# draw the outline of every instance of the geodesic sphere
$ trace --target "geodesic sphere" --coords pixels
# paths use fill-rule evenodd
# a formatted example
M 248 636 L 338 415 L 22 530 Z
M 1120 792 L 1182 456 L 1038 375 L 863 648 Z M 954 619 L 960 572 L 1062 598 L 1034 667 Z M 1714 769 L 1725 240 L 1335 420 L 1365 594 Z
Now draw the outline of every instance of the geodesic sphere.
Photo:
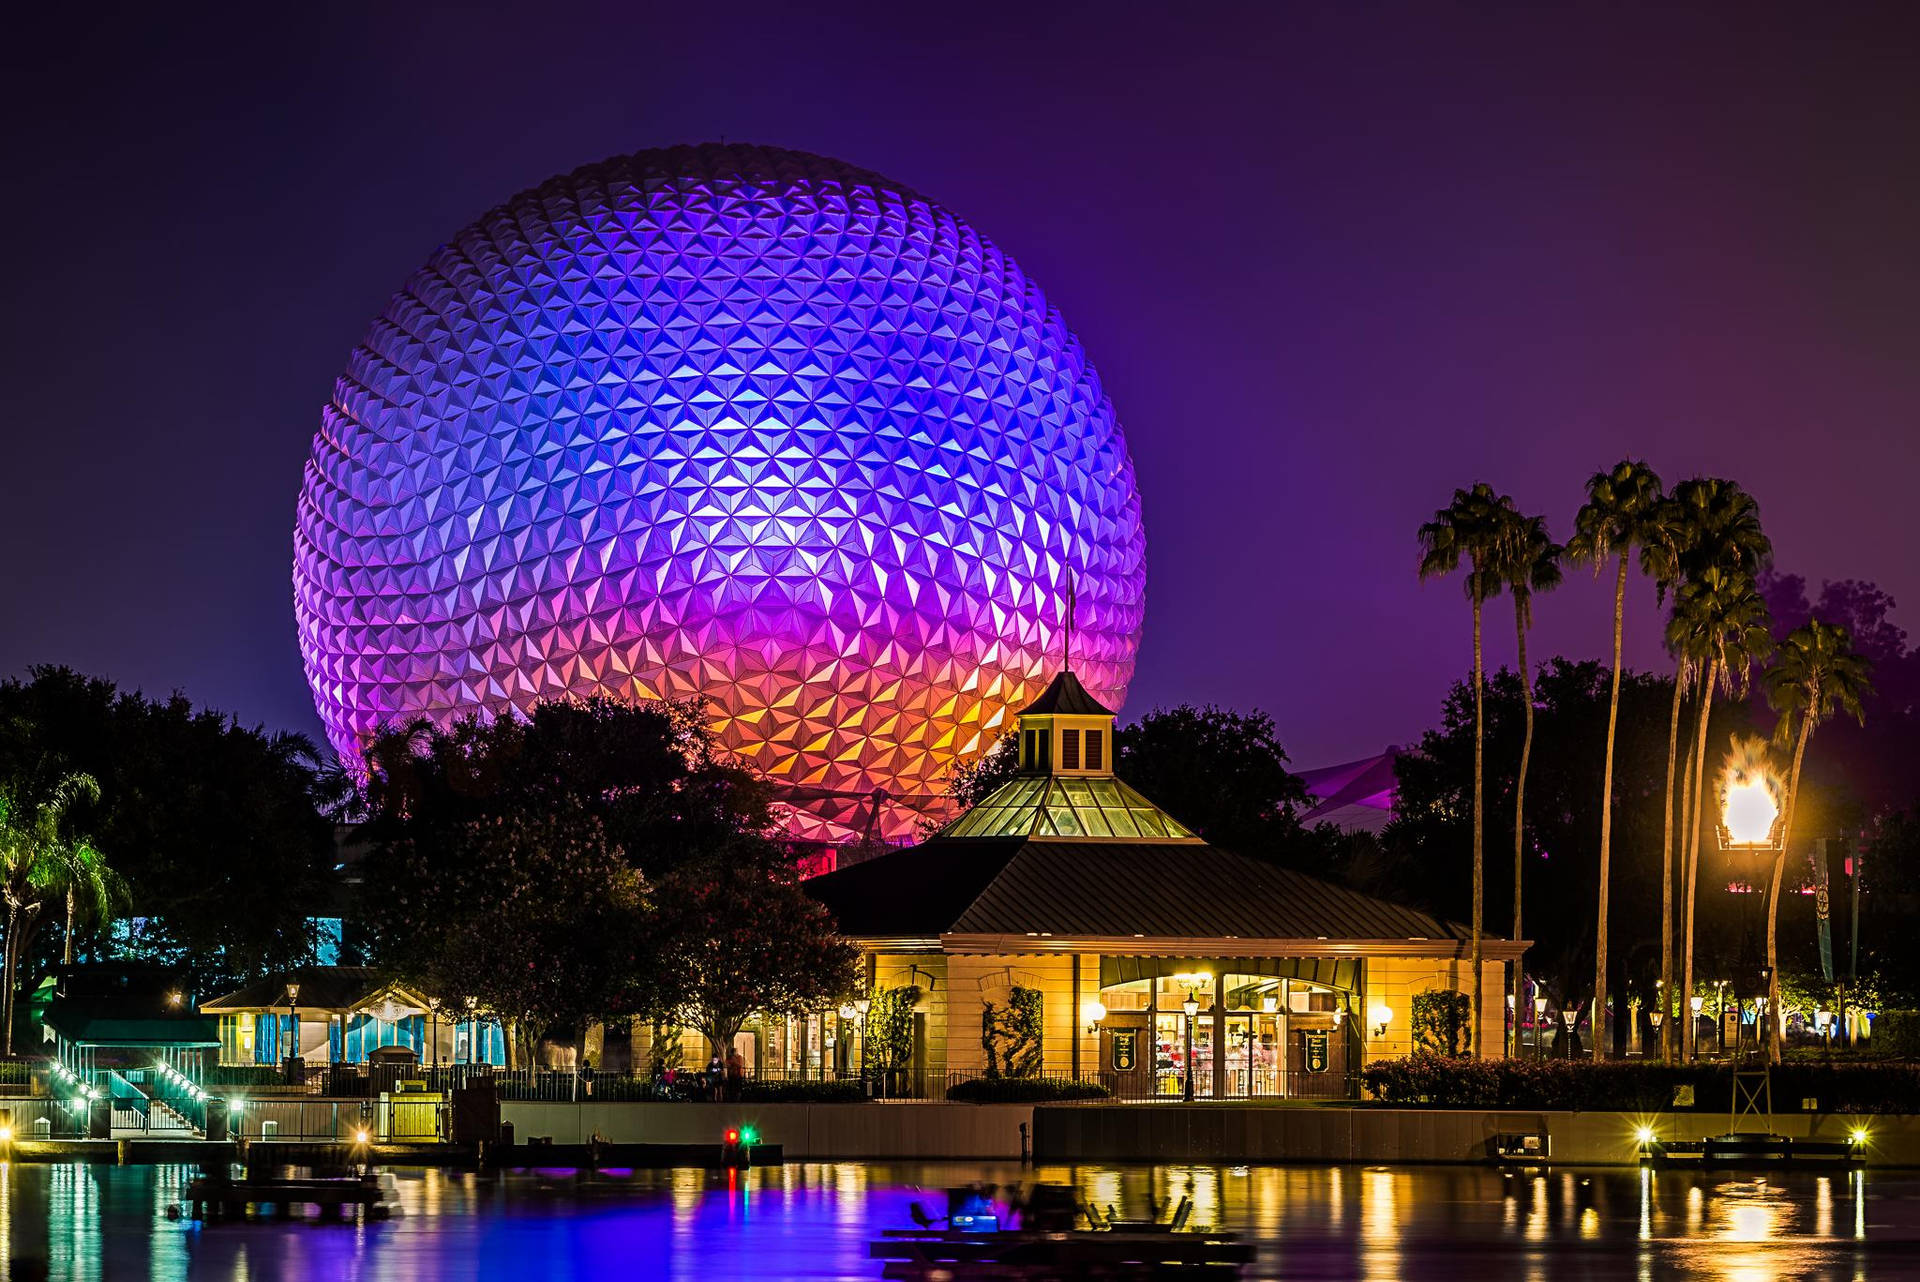
M 1131 674 L 1142 618 L 1143 536 L 1132 466 L 1111 408 L 1078 342 L 1014 262 L 957 217 L 883 177 L 805 153 L 711 144 L 644 152 L 585 167 L 516 196 L 457 235 L 395 294 L 353 354 L 315 438 L 298 505 L 293 574 L 299 642 L 317 706 L 336 749 L 349 758 L 379 725 L 420 713 L 437 720 L 572 695 L 709 698 L 722 740 L 775 780 L 825 790 L 937 793 L 954 762 L 983 750 L 1060 666 L 1068 584 L 1077 593 L 1073 666 L 1095 696 L 1117 708 Z

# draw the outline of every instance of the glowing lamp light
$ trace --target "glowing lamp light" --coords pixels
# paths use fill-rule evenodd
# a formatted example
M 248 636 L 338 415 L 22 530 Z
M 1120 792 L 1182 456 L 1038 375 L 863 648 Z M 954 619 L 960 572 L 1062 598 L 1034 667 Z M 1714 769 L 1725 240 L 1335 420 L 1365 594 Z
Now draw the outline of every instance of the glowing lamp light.
M 1849 1134 L 1849 1143 L 1856 1147 L 1860 1147 L 1866 1144 L 1869 1133 L 1866 1127 L 1854 1127 Z
M 742 1138 L 742 1132 L 737 1128 L 729 1128 L 725 1131 L 724 1138 L 725 1144 L 730 1147 L 739 1145 Z
M 1392 1020 L 1394 1013 L 1390 1007 L 1381 1004 L 1370 1007 L 1369 1014 L 1370 1020 L 1375 1027 L 1375 1036 L 1383 1036 Z
M 1106 1018 L 1109 1010 L 1096 997 L 1083 1002 L 1081 1011 L 1083 1021 L 1090 1031 L 1095 1030 L 1100 1023 Z
M 1723 808 L 1723 821 L 1731 844 L 1738 846 L 1760 847 L 1770 844 L 1772 830 L 1779 816 L 1779 807 L 1765 781 L 1760 778 L 1730 783 Z
M 354 1140 L 357 1145 L 364 1145 L 368 1143 L 369 1139 L 369 1133 L 365 1127 L 360 1128 L 356 1128 L 354 1132 Z
M 12 1141 L 13 1137 L 13 1129 L 11 1125 L 4 1124 L 0 1124 L 0 1143 L 7 1143 Z
M 744 1146 L 751 1146 L 759 1143 L 759 1137 L 756 1127 L 742 1127 L 738 1133 L 738 1142 Z

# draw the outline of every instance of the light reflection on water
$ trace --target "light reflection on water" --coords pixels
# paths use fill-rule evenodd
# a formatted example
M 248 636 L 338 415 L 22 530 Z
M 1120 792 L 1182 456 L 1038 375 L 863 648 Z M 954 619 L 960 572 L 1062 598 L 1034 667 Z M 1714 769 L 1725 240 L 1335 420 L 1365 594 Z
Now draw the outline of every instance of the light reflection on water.
M 866 1245 L 883 1229 L 909 1226 L 908 1202 L 970 1179 L 1074 1181 L 1088 1200 L 1130 1216 L 1166 1215 L 1183 1196 L 1194 1199 L 1194 1222 L 1241 1230 L 1261 1242 L 1252 1277 L 1302 1279 L 1689 1277 L 1741 1282 L 1911 1276 L 1920 1268 L 1920 1175 L 1815 1173 L 1771 1176 L 1625 1170 L 1503 1173 L 1489 1168 L 1045 1167 L 807 1163 L 748 1172 L 525 1172 L 495 1178 L 439 1169 L 395 1171 L 401 1218 L 367 1225 L 251 1224 L 200 1228 L 164 1218 L 190 1176 L 182 1167 L 0 1165 L 0 1282 L 41 1278 L 367 1279 L 430 1282 L 454 1278 L 877 1279 Z

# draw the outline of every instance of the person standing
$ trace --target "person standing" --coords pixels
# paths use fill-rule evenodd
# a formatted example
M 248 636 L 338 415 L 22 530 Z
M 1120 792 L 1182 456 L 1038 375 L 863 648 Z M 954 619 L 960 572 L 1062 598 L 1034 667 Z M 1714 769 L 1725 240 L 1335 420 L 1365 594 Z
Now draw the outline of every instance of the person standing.
M 744 1081 L 744 1059 L 736 1046 L 730 1046 L 725 1057 L 726 1096 L 729 1101 L 736 1101 L 741 1098 Z

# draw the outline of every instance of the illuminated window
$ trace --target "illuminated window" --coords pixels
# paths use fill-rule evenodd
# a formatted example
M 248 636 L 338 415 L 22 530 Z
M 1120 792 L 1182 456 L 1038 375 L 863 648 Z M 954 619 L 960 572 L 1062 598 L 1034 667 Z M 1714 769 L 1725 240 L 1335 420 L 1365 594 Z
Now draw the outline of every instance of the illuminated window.
M 1061 767 L 1066 770 L 1075 770 L 1080 768 L 1080 732 L 1076 729 L 1064 729 L 1061 733 Z

